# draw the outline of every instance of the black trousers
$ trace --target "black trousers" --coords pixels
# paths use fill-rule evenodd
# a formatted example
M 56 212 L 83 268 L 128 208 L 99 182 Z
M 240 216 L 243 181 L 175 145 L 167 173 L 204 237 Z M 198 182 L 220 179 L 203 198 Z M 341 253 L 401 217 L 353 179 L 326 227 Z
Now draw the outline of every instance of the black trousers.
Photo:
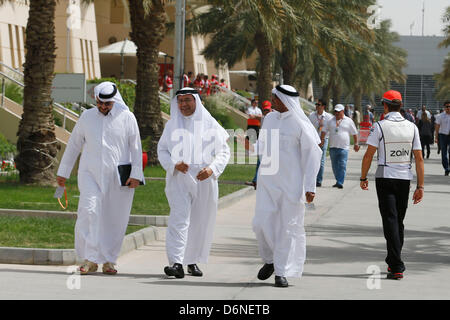
M 404 241 L 404 226 L 403 222 L 405 217 L 407 208 L 410 188 L 410 181 L 406 180 L 383 178 L 376 178 L 376 187 L 379 204 L 379 207 L 382 219 L 384 236 L 386 240 L 387 248 L 387 256 L 385 260 L 393 273 L 405 271 L 405 266 L 401 258 L 401 254 Z

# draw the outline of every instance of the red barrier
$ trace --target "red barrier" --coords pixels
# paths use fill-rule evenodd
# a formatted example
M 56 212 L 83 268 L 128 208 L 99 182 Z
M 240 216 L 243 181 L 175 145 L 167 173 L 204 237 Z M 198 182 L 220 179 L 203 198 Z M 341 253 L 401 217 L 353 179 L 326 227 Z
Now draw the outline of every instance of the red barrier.
M 370 130 L 372 126 L 370 122 L 362 122 L 360 123 L 359 138 L 359 143 L 362 144 L 366 144 L 368 137 L 370 133 Z

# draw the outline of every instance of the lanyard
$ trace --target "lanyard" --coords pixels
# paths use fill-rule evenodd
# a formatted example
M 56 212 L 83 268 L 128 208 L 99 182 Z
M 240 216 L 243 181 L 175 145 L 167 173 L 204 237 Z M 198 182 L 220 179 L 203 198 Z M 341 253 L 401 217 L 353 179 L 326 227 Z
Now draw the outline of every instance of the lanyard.
M 60 198 L 58 198 L 58 202 L 64 211 L 65 210 L 66 210 L 68 206 L 68 202 L 67 191 L 65 187 L 64 189 L 65 205 L 64 207 L 63 204 L 61 202 Z

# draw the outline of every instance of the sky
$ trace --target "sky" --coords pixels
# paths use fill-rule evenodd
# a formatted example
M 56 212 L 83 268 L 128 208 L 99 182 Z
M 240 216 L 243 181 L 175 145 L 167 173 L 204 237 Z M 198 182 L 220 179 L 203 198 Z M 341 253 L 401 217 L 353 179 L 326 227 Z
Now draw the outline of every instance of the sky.
M 422 10 L 424 2 L 425 4 L 425 12 L 424 35 L 427 36 L 443 36 L 444 23 L 442 21 L 442 16 L 446 7 L 450 6 L 450 0 L 377 0 L 377 2 L 381 7 L 379 13 L 381 20 L 390 19 L 392 23 L 392 30 L 402 35 L 411 35 L 411 30 L 413 35 L 419 36 L 422 35 Z M 413 22 L 414 24 L 412 28 L 410 27 Z

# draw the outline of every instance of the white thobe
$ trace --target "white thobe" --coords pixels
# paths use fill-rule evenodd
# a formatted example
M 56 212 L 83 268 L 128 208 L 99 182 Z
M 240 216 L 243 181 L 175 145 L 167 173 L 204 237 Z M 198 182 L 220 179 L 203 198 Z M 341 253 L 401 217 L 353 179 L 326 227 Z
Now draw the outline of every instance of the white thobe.
M 253 229 L 256 235 L 260 255 L 264 262 L 269 264 L 274 263 L 275 275 L 287 277 L 300 277 L 303 271 L 303 267 L 306 255 L 306 236 L 304 227 L 305 199 L 305 192 L 315 192 L 316 178 L 320 165 L 321 150 L 313 140 L 304 134 L 289 110 L 283 113 L 273 112 L 266 115 L 259 141 L 259 152 L 262 156 L 261 166 L 258 172 L 258 185 L 256 193 L 256 202 L 255 215 L 253 221 Z M 279 161 L 278 173 L 274 174 L 264 174 L 264 162 L 268 161 L 268 156 L 275 156 L 270 162 L 273 166 L 273 161 Z M 277 148 L 271 138 L 271 133 L 279 129 L 279 147 Z M 268 130 L 265 138 L 264 130 Z
M 120 186 L 117 166 L 121 164 L 132 164 L 130 177 L 143 181 L 141 143 L 138 126 L 134 115 L 129 111 L 114 107 L 106 116 L 99 112 L 97 108 L 93 108 L 83 113 L 73 130 L 59 167 L 57 175 L 68 179 L 75 162 L 81 152 L 78 174 L 78 185 L 80 192 L 77 221 L 75 228 L 75 249 L 79 257 L 97 263 L 116 262 L 127 227 L 135 189 Z
M 230 151 L 225 139 L 219 142 L 220 147 L 216 149 L 212 163 L 191 164 L 195 161 L 190 161 L 188 173 L 184 174 L 175 169 L 175 161 L 172 156 L 170 147 L 171 131 L 166 127 L 158 144 L 158 157 L 162 166 L 166 171 L 166 184 L 165 191 L 170 207 L 170 213 L 166 235 L 166 250 L 170 266 L 176 263 L 187 265 L 201 263 L 207 263 L 213 237 L 214 224 L 216 219 L 218 200 L 218 184 L 217 179 L 224 170 L 230 157 Z M 208 178 L 200 182 L 196 177 L 199 171 L 209 166 L 214 173 Z M 183 119 L 184 128 L 193 133 L 194 121 L 192 117 Z M 208 143 L 203 141 L 203 151 Z M 192 160 L 194 156 L 191 152 Z

